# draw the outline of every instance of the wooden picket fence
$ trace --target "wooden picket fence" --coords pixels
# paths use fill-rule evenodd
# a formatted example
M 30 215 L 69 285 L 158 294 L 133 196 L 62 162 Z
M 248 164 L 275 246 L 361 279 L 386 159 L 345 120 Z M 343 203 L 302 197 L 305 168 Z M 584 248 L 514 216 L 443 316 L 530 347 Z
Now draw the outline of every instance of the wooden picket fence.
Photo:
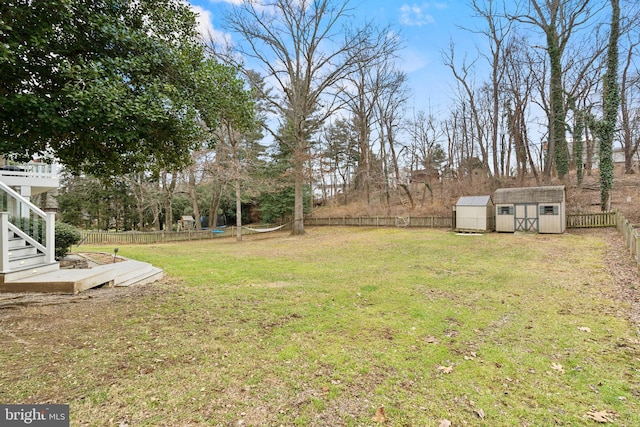
M 616 212 L 617 229 L 624 240 L 625 245 L 631 256 L 635 261 L 640 270 L 640 224 L 634 224 L 629 221 L 620 214 Z
M 321 218 L 311 217 L 305 218 L 305 225 L 316 226 L 354 226 L 377 227 L 395 227 L 399 226 L 404 227 L 451 228 L 453 227 L 452 217 L 429 216 L 423 217 L 387 217 L 379 216 L 369 217 L 365 216 L 355 217 L 348 217 L 327 217 Z M 614 227 L 617 225 L 616 212 L 601 212 L 599 213 L 589 213 L 573 214 L 567 215 L 566 220 L 567 228 L 584 228 L 607 227 Z
M 566 228 L 585 228 L 608 227 L 615 227 L 617 224 L 617 213 L 613 211 L 608 212 L 591 213 L 569 214 L 566 215 Z
M 310 217 L 305 218 L 304 223 L 309 226 L 353 226 L 376 227 L 417 227 L 440 228 L 452 228 L 452 217 L 442 217 L 436 216 L 416 217 L 407 216 L 405 217 L 397 216 L 393 217 L 379 216 L 366 217 L 368 216 L 352 217 L 345 217 L 326 217 L 322 218 Z
M 104 244 L 150 244 L 183 241 L 213 239 L 222 235 L 207 231 L 197 231 L 163 232 L 165 231 L 155 232 L 140 232 L 134 231 L 120 232 L 97 230 L 90 230 L 86 231 L 81 231 L 82 237 L 79 245 Z

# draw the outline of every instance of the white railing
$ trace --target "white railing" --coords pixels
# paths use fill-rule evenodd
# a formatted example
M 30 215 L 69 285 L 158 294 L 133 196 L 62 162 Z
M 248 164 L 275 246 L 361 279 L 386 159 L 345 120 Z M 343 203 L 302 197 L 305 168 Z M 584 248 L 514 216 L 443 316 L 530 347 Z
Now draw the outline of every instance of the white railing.
M 9 259 L 9 231 L 11 231 L 29 243 L 45 256 L 44 262 L 49 264 L 55 262 L 55 213 L 46 213 L 23 197 L 4 183 L 0 182 L 0 273 L 10 272 Z
M 4 176 L 11 177 L 38 178 L 43 179 L 59 179 L 59 165 L 55 163 L 28 162 L 30 163 L 13 166 L 4 165 L 0 167 L 0 177 Z

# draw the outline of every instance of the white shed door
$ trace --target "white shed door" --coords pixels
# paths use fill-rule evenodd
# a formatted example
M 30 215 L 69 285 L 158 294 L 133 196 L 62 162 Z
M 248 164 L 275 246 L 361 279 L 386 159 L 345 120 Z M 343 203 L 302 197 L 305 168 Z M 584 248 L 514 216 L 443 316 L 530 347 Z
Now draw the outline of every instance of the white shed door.
M 515 231 L 538 232 L 538 209 L 537 204 L 524 204 L 520 205 L 515 205 Z

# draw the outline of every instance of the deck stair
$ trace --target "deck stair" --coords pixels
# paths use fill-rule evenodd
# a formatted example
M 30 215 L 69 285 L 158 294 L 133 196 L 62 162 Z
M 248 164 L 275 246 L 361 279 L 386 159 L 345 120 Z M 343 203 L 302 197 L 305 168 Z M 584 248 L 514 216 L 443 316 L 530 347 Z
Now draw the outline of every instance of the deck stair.
M 146 263 L 130 260 L 84 269 L 61 269 L 55 258 L 55 213 L 43 211 L 4 182 L 0 181 L 0 292 L 31 292 L 76 293 L 101 285 L 114 286 L 126 286 L 136 283 L 143 283 L 162 279 L 163 271 Z
M 163 276 L 163 271 L 147 263 L 133 260 L 127 260 L 111 264 L 100 265 L 96 267 L 87 269 L 57 269 L 30 275 L 8 281 L 0 279 L 0 292 L 34 292 L 75 294 L 91 288 L 102 286 L 129 286 L 133 284 L 141 284 L 160 280 Z
M 29 243 L 23 238 L 10 231 L 9 230 L 8 247 L 9 270 L 28 269 L 46 264 L 46 255 Z

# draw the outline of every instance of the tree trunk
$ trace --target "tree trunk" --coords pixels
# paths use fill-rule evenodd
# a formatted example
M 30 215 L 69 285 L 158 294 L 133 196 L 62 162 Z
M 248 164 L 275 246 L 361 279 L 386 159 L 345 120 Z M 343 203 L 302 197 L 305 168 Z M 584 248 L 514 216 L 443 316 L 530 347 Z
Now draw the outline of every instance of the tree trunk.
M 235 182 L 236 216 L 236 238 L 237 242 L 242 241 L 242 217 L 241 194 L 241 186 L 240 179 L 236 178 Z
M 296 160 L 294 183 L 294 217 L 291 235 L 301 235 L 305 234 L 304 227 L 304 208 L 303 191 L 304 185 L 303 166 L 302 162 Z
M 165 231 L 172 231 L 173 220 L 172 213 L 172 198 L 175 190 L 177 173 L 174 170 L 170 175 L 172 176 L 168 182 L 167 180 L 169 173 L 163 170 L 162 177 L 163 201 L 165 213 Z
M 196 230 L 201 231 L 202 229 L 200 218 L 200 214 L 197 195 L 196 188 L 196 184 L 194 168 L 190 166 L 188 173 L 188 192 L 192 206 L 192 208 L 194 215 Z
M 224 185 L 218 182 L 214 181 L 212 189 L 210 206 L 209 209 L 209 228 L 215 228 L 217 225 L 217 219 L 220 202 L 223 190 L 224 190 Z
M 611 24 L 607 58 L 607 70 L 604 77 L 603 89 L 604 105 L 604 117 L 597 127 L 600 135 L 600 177 L 601 207 L 602 211 L 609 211 L 611 208 L 611 189 L 613 188 L 614 170 L 612 151 L 613 138 L 617 121 L 617 114 L 620 101 L 618 81 L 618 43 L 620 32 L 620 13 L 619 0 L 611 0 L 612 11 Z
M 568 173 L 569 163 L 569 155 L 565 132 L 565 111 L 563 95 L 562 70 L 562 54 L 559 44 L 555 26 L 546 29 L 547 33 L 548 53 L 550 61 L 550 88 L 551 110 L 551 130 L 549 144 L 549 155 L 548 162 L 552 156 L 560 180 Z M 545 175 L 549 179 L 551 170 L 550 163 L 545 169 Z

